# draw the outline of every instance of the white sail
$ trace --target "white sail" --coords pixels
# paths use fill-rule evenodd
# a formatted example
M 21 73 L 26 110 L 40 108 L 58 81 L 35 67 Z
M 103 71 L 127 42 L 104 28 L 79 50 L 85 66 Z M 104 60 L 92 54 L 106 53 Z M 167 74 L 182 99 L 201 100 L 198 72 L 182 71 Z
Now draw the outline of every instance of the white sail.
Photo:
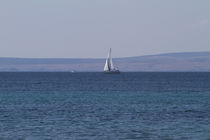
M 104 71 L 109 71 L 108 60 L 107 58 L 106 61 L 104 68 Z
M 112 63 L 111 51 L 111 47 L 109 52 L 108 55 L 108 56 L 106 60 L 105 66 L 104 67 L 104 71 L 107 73 L 120 73 L 120 71 L 114 68 L 113 61 Z
M 104 68 L 104 71 L 110 71 L 110 53 L 108 53 L 108 54 Z
M 111 55 L 111 47 L 110 50 L 109 58 L 110 62 L 110 69 L 113 70 L 115 69 L 113 63 Z

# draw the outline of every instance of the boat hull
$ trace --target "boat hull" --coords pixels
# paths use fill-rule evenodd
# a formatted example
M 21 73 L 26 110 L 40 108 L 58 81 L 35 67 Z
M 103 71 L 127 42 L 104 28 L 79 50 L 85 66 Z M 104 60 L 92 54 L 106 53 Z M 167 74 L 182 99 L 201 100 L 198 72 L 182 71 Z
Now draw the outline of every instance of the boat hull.
M 104 71 L 105 74 L 120 74 L 120 71 L 118 70 L 114 71 Z

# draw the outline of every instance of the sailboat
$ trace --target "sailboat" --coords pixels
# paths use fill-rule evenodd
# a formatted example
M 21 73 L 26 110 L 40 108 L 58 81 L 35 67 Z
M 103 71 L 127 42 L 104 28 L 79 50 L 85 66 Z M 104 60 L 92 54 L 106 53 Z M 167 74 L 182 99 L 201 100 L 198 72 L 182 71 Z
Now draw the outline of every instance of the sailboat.
M 106 62 L 104 68 L 104 73 L 111 74 L 118 74 L 121 72 L 115 68 L 112 61 L 111 52 L 111 47 L 110 50 L 108 54 L 108 56 L 106 60 Z

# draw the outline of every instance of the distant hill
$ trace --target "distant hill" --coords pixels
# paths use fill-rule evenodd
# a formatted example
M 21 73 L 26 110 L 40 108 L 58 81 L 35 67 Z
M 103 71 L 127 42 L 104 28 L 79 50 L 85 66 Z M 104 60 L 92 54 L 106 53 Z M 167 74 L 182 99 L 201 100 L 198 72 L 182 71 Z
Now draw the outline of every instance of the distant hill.
M 206 71 L 210 72 L 210 52 L 188 52 L 184 53 L 173 53 L 154 55 L 141 56 L 122 58 L 116 58 L 113 60 L 115 65 L 122 71 L 150 71 L 148 72 L 157 71 L 195 71 Z M 46 59 L 24 58 L 0 58 L 0 71 L 57 71 L 72 71 L 72 70 L 80 72 L 91 71 L 103 71 L 104 64 L 106 59 L 73 59 L 69 58 L 65 59 L 61 58 L 57 59 L 54 58 L 50 59 Z

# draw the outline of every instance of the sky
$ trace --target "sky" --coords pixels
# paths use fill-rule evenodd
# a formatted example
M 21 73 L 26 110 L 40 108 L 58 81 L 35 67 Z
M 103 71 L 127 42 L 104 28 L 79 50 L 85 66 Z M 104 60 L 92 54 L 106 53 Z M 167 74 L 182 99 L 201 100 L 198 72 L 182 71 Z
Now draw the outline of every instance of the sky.
M 125 57 L 147 55 L 174 52 L 187 52 L 210 51 L 210 0 L 119 0 L 0 0 L 0 57 L 13 57 L 36 58 L 103 58 L 107 56 L 109 48 L 112 48 L 113 57 Z

